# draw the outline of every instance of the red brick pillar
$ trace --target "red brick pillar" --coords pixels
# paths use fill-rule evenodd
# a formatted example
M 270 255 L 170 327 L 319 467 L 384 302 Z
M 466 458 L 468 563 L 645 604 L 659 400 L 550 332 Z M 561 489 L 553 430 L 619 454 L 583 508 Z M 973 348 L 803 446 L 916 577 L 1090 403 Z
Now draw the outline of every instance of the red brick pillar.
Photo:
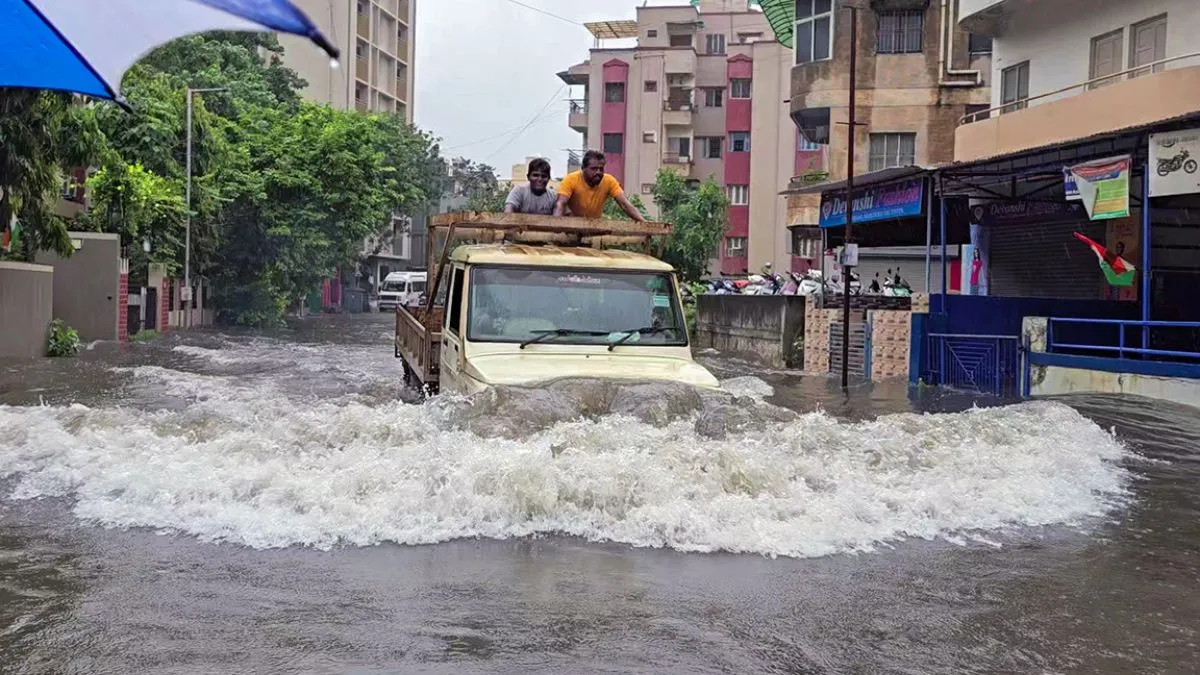
M 118 341 L 124 342 L 129 340 L 128 329 L 128 286 L 129 276 L 128 272 L 122 272 L 119 278 L 118 307 L 117 318 L 118 322 L 117 331 Z
M 169 298 L 169 288 L 170 280 L 165 278 L 160 282 L 159 303 L 159 314 L 160 318 L 159 323 L 159 334 L 165 334 L 169 328 L 169 311 L 170 307 Z

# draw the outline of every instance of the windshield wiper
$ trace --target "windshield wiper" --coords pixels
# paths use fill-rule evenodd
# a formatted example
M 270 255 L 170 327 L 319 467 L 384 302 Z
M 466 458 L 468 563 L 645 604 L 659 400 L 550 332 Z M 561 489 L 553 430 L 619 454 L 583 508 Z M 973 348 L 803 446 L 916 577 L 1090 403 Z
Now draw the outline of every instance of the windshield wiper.
M 524 349 L 529 345 L 537 343 L 548 339 L 552 337 L 556 337 L 576 335 L 593 336 L 602 336 L 610 334 L 606 331 L 595 331 L 581 330 L 558 328 L 559 329 L 531 331 L 536 336 L 519 344 L 519 349 Z
M 674 330 L 673 327 L 657 326 L 650 326 L 624 331 L 613 331 L 616 333 L 624 333 L 625 335 L 616 341 L 609 344 L 608 351 L 614 351 L 616 347 L 623 344 L 635 336 L 646 335 L 652 335 L 664 332 L 668 330 Z

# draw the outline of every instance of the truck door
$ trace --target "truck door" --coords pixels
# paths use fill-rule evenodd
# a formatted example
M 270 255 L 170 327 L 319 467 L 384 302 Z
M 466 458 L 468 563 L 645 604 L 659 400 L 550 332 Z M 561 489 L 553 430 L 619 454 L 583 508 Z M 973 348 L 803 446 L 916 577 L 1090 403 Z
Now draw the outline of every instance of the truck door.
M 465 297 L 464 293 L 465 271 L 463 267 L 455 266 L 451 274 L 449 291 L 447 297 L 440 355 L 440 389 L 446 392 L 458 392 L 462 390 L 460 379 L 463 360 L 463 337 Z

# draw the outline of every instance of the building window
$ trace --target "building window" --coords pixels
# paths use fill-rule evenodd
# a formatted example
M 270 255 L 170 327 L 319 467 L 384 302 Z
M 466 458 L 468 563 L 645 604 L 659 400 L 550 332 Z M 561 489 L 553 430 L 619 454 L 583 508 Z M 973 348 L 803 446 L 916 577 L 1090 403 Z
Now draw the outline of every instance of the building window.
M 746 257 L 747 237 L 727 237 L 725 243 L 726 257 Z
M 730 152 L 738 153 L 750 151 L 750 136 L 749 132 L 731 132 L 729 135 L 729 140 Z
M 888 168 L 911 166 L 915 165 L 915 149 L 916 133 L 871 133 L 870 141 L 869 171 L 876 171 Z
M 728 197 L 731 205 L 736 206 L 748 205 L 748 185 L 729 185 L 727 188 Z
M 605 84 L 605 101 L 608 103 L 621 103 L 625 101 L 625 84 L 622 82 L 610 82 Z
M 656 38 L 658 34 L 657 30 L 655 29 L 649 29 L 646 34 L 648 39 L 649 38 Z
M 965 107 L 965 123 L 969 124 L 975 122 L 989 119 L 990 115 L 990 104 L 970 104 Z
M 644 92 L 649 93 L 657 92 L 657 81 L 653 80 L 646 80 L 644 83 Z
M 877 14 L 877 43 L 876 52 L 880 54 L 891 54 L 920 53 L 922 49 L 922 41 L 924 25 L 924 11 L 905 11 L 883 12 Z
M 969 34 L 968 41 L 968 50 L 970 55 L 989 55 L 993 53 L 992 38 L 987 36 L 973 34 Z
M 641 194 L 652 194 L 656 185 L 652 183 L 643 183 L 641 186 Z
M 1167 15 L 1162 15 L 1131 26 L 1130 31 L 1130 68 L 1152 64 L 1166 59 Z M 1163 69 L 1163 64 L 1130 73 L 1131 78 L 1159 72 Z
M 762 39 L 763 33 L 761 32 L 747 32 L 743 33 L 738 33 L 738 42 L 741 44 L 752 44 Z
M 747 99 L 751 98 L 752 81 L 748 78 L 734 78 L 730 80 L 730 99 Z
M 705 95 L 705 103 L 706 107 L 719 108 L 723 106 L 724 92 L 724 88 L 713 88 L 709 87 L 704 89 Z
M 1092 89 L 1115 83 L 1117 78 L 1099 79 L 1116 74 L 1124 69 L 1124 51 L 1123 46 L 1124 32 L 1123 28 L 1094 38 L 1091 42 L 1091 50 L 1089 70 L 1089 80 L 1093 80 L 1087 88 Z
M 794 44 L 795 62 L 799 64 L 830 59 L 832 50 L 834 25 L 833 11 L 833 0 L 796 0 L 796 21 L 794 33 Z
M 817 258 L 821 243 L 820 239 L 809 236 L 804 230 L 799 228 L 791 230 L 790 245 L 790 255 L 797 257 L 812 259 Z
M 652 131 L 643 132 L 643 143 L 656 143 L 656 132 Z
M 822 149 L 821 145 L 809 140 L 804 134 L 797 130 L 797 151 L 818 151 Z
M 710 55 L 724 55 L 726 52 L 726 36 L 723 34 L 710 34 L 706 36 L 706 53 Z
M 701 148 L 702 158 L 707 159 L 719 159 L 722 155 L 723 137 L 703 137 L 698 140 Z
M 1001 70 L 1001 103 L 1003 107 L 1000 113 L 1005 113 L 1023 109 L 1027 106 L 1026 100 L 1029 96 L 1029 87 L 1030 65 L 1028 61 Z
M 669 45 L 672 47 L 693 47 L 693 38 L 692 34 L 684 33 L 682 34 L 671 34 L 669 37 Z
M 623 154 L 623 134 L 617 133 L 605 133 L 603 136 L 603 151 L 608 154 Z

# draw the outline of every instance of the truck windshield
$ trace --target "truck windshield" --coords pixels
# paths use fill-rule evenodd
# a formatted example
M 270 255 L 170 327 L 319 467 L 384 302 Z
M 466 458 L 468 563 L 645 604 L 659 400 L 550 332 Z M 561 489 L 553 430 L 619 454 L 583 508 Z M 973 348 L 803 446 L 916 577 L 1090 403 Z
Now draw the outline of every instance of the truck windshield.
M 556 344 L 608 344 L 624 338 L 622 345 L 682 346 L 687 344 L 685 325 L 677 303 L 672 276 L 664 273 L 599 270 L 579 270 L 477 267 L 472 270 L 468 319 L 468 340 L 478 342 L 506 342 L 521 343 L 549 332 L 561 332 L 545 342 Z
M 385 281 L 381 287 L 381 291 L 390 292 L 403 292 L 405 287 L 406 282 L 404 280 Z

